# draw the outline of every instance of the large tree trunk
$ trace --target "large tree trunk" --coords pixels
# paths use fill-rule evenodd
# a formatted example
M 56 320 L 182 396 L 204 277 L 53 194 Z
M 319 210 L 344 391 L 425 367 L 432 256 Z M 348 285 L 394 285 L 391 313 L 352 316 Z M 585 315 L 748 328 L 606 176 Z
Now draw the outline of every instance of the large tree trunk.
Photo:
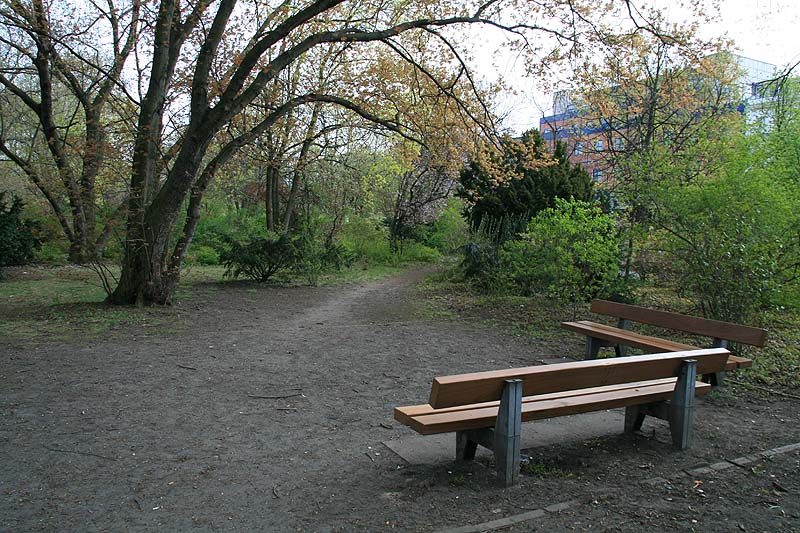
M 168 304 L 172 298 L 177 277 L 171 270 L 180 268 L 180 262 L 171 261 L 171 240 L 184 200 L 193 186 L 201 164 L 202 156 L 207 150 L 212 135 L 197 128 L 191 128 L 181 150 L 163 185 L 147 208 L 129 214 L 125 252 L 119 284 L 108 300 L 118 304 Z M 138 179 L 139 183 L 148 183 L 150 176 Z

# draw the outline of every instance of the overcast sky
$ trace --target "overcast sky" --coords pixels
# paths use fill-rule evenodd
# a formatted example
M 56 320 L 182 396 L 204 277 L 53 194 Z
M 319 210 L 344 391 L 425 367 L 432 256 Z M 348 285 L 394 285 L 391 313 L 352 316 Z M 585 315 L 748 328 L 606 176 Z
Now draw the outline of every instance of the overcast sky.
M 709 9 L 711 13 L 718 12 L 718 21 L 702 27 L 700 33 L 703 38 L 719 37 L 725 35 L 735 41 L 738 53 L 746 57 L 774 64 L 780 68 L 800 61 L 800 0 L 718 0 L 719 10 Z M 486 79 L 501 73 L 517 91 L 516 95 L 508 97 L 506 106 L 511 113 L 504 124 L 515 133 L 519 133 L 533 126 L 538 126 L 539 118 L 545 113 L 549 113 L 551 105 L 551 96 L 536 88 L 532 80 L 522 77 L 522 66 L 511 57 L 496 58 L 492 62 L 490 50 L 478 51 L 479 71 Z M 663 9 L 671 20 L 680 21 L 685 20 L 687 11 L 680 6 L 680 0 L 640 0 L 639 4 L 655 4 Z M 709 6 L 713 0 L 705 0 Z

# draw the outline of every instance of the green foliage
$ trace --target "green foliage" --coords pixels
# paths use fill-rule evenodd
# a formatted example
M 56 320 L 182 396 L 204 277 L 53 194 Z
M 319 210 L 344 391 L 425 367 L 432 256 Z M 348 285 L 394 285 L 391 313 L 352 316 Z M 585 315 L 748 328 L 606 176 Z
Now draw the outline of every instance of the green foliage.
M 469 236 L 468 224 L 462 215 L 464 208 L 463 202 L 456 198 L 451 198 L 437 220 L 433 223 L 425 241 L 430 246 L 445 254 L 450 254 L 455 252 L 468 240 Z
M 191 247 L 187 255 L 187 263 L 191 264 L 206 265 L 216 265 L 220 264 L 220 259 L 219 252 L 214 248 L 210 246 L 199 244 L 201 245 L 196 244 Z
M 31 262 L 34 258 L 35 251 L 40 245 L 33 232 L 34 226 L 31 221 L 23 219 L 22 212 L 24 205 L 20 197 L 12 196 L 10 205 L 5 201 L 6 192 L 0 192 L 0 267 L 25 264 Z
M 523 230 L 529 219 L 543 209 L 553 206 L 556 198 L 573 198 L 586 201 L 591 199 L 593 192 L 592 182 L 588 173 L 579 166 L 570 164 L 565 146 L 558 142 L 552 157 L 548 154 L 545 142 L 537 130 L 530 130 L 523 135 L 521 140 L 509 138 L 504 139 L 501 153 L 491 153 L 483 160 L 471 161 L 460 175 L 461 188 L 458 194 L 468 203 L 467 216 L 472 227 L 477 229 L 489 219 L 500 226 L 499 233 L 518 233 Z
M 345 246 L 339 243 L 330 241 L 320 236 L 320 225 L 312 223 L 303 227 L 293 235 L 292 239 L 297 251 L 297 256 L 292 267 L 292 272 L 304 278 L 309 284 L 316 285 L 321 275 L 330 269 L 340 270 L 351 265 L 354 261 L 354 257 Z
M 236 278 L 243 276 L 258 282 L 265 282 L 278 272 L 289 268 L 301 258 L 300 248 L 292 237 L 288 235 L 280 236 L 256 237 L 247 242 L 240 242 L 229 236 L 223 236 L 222 239 L 227 247 L 220 251 L 220 262 L 226 269 L 224 276 Z
M 525 294 L 545 293 L 561 302 L 577 302 L 599 297 L 608 298 L 619 298 L 623 290 L 620 271 L 619 236 L 615 220 L 598 207 L 584 201 L 555 199 L 555 207 L 542 210 L 528 225 L 527 231 L 519 240 L 506 242 L 499 252 L 499 269 L 510 284 Z
M 344 245 L 334 242 L 326 242 L 319 233 L 319 227 L 312 224 L 303 227 L 292 233 L 280 235 L 272 234 L 265 237 L 258 237 L 242 242 L 229 235 L 220 237 L 224 244 L 219 250 L 219 262 L 226 267 L 225 277 L 235 277 L 243 276 L 259 282 L 266 281 L 281 271 L 288 272 L 301 277 L 310 284 L 317 284 L 321 274 L 331 269 L 339 269 L 350 266 L 354 259 L 353 255 Z
M 36 261 L 52 265 L 64 265 L 68 263 L 68 243 L 63 240 L 44 241 L 36 254 Z
M 387 229 L 376 220 L 353 215 L 343 227 L 341 237 L 341 243 L 357 260 L 370 264 L 395 264 L 398 260 L 398 256 L 391 250 Z
M 225 246 L 225 236 L 241 242 L 257 237 L 267 237 L 263 213 L 256 209 L 234 209 L 221 201 L 209 201 L 204 206 L 202 218 L 198 224 L 189 253 L 196 247 L 205 246 L 217 250 Z
M 440 252 L 436 249 L 419 242 L 411 240 L 402 242 L 399 248 L 399 260 L 402 262 L 413 262 L 430 263 L 438 261 L 442 256 Z
M 462 259 L 459 265 L 460 273 L 474 288 L 486 293 L 499 293 L 508 288 L 507 280 L 502 271 L 500 261 L 500 249 L 503 243 L 509 242 L 517 237 L 517 232 L 512 228 L 525 228 L 525 215 L 518 216 L 510 215 L 499 219 L 484 218 L 477 229 L 470 230 L 470 240 L 460 247 Z
M 371 218 L 352 216 L 341 231 L 340 246 L 351 262 L 357 261 L 367 265 L 398 265 L 405 262 L 430 262 L 437 261 L 441 256 L 439 251 L 415 240 L 409 239 L 399 241 L 396 250 L 392 250 L 386 226 Z
M 677 284 L 678 292 L 692 298 L 705 316 L 725 321 L 748 322 L 756 310 L 779 298 L 781 291 L 797 288 L 798 238 L 800 231 L 800 218 L 797 212 L 797 192 L 761 172 L 739 173 L 738 169 L 710 181 L 670 189 L 662 194 L 663 214 L 661 219 L 663 247 L 673 261 L 680 280 Z

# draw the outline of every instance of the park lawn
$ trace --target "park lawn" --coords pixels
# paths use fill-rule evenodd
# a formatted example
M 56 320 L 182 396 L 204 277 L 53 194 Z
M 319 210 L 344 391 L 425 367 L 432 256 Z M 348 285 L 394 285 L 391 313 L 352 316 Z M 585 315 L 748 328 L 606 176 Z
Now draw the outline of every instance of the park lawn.
M 227 283 L 240 283 L 235 280 L 224 279 L 225 267 L 191 265 L 184 268 L 176 299 L 176 305 L 157 307 L 112 306 L 105 303 L 106 294 L 98 276 L 91 268 L 72 265 L 60 266 L 29 265 L 6 269 L 6 279 L 0 282 L 0 336 L 12 342 L 34 343 L 63 342 L 79 337 L 91 339 L 123 327 L 159 328 L 161 333 L 181 330 L 191 319 L 191 302 L 201 294 L 224 290 Z M 375 281 L 407 269 L 409 265 L 358 265 L 351 268 L 324 274 L 317 281 L 318 285 L 335 285 Z M 277 276 L 271 285 L 285 286 L 304 285 L 306 281 L 295 277 Z M 119 271 L 111 269 L 115 276 Z

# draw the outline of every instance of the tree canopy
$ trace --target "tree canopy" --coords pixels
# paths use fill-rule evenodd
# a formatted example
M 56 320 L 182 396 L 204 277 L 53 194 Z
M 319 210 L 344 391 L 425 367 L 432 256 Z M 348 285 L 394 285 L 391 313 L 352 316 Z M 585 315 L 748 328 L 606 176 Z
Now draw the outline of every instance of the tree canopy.
M 592 198 L 593 190 L 591 178 L 583 168 L 569 161 L 565 145 L 558 142 L 552 155 L 548 152 L 546 144 L 538 130 L 526 131 L 519 139 L 508 137 L 502 138 L 502 150 L 490 150 L 468 164 L 461 173 L 459 194 L 467 203 L 467 215 L 473 228 L 479 228 L 481 224 L 500 225 L 494 230 L 501 234 L 523 229 L 531 218 L 541 211 L 554 206 L 556 198 L 587 201 Z

